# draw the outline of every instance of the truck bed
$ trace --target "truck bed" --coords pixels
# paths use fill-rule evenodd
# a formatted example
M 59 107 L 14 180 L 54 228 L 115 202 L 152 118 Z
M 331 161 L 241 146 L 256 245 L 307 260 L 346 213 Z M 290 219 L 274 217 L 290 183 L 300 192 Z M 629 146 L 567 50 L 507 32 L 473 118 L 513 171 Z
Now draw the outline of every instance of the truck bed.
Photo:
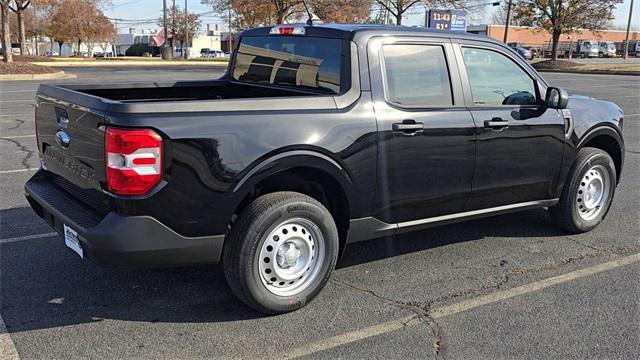
M 275 89 L 266 87 L 235 83 L 224 80 L 216 80 L 212 81 L 206 81 L 163 83 L 115 84 L 80 85 L 58 85 L 58 86 L 81 93 L 113 101 L 124 103 L 170 101 L 211 100 L 258 98 L 304 96 L 318 95 L 292 90 Z

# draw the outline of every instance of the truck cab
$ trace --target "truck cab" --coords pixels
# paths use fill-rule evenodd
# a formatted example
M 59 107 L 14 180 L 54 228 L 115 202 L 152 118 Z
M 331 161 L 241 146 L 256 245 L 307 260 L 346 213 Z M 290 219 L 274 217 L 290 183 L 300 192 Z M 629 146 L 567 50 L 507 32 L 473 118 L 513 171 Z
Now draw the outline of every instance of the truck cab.
M 579 48 L 578 46 L 580 57 L 585 58 L 598 57 L 599 55 L 599 45 L 598 41 L 592 40 L 583 40 L 579 42 Z

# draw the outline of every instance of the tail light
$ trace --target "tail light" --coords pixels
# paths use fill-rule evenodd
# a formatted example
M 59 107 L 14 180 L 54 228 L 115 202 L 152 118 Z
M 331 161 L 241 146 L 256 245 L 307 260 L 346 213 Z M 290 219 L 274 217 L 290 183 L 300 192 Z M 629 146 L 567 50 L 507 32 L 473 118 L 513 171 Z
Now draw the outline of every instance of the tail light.
M 124 195 L 142 195 L 147 193 L 159 183 L 162 177 L 162 138 L 155 132 L 149 129 L 125 129 L 107 128 L 105 135 L 106 178 L 109 191 L 115 194 Z
M 271 28 L 269 33 L 271 34 L 269 35 L 305 35 L 305 30 L 304 26 L 298 25 L 278 25 Z

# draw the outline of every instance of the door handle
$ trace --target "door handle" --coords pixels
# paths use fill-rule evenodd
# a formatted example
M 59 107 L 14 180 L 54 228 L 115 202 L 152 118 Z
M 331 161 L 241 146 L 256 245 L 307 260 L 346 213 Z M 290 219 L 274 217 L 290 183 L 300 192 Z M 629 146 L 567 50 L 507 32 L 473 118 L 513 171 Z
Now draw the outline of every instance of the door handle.
M 509 126 L 509 122 L 508 121 L 498 117 L 495 117 L 490 120 L 486 120 L 484 123 L 484 128 L 489 128 L 495 130 L 502 130 L 508 127 Z
M 419 123 L 414 120 L 403 120 L 403 123 L 393 123 L 392 128 L 393 132 L 402 133 L 403 135 L 410 136 L 423 132 L 424 128 L 423 123 Z

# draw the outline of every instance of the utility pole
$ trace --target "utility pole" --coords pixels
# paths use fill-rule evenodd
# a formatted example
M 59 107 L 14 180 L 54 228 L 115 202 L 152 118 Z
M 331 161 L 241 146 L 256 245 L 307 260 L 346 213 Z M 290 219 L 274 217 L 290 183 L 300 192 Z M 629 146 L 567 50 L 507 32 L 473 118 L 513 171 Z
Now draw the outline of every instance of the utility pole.
M 623 55 L 623 59 L 628 59 L 629 38 L 629 34 L 631 25 L 633 10 L 634 0 L 631 0 L 629 13 L 629 17 L 627 27 L 625 41 L 624 51 Z
M 38 41 L 39 31 L 38 24 L 37 9 L 36 4 L 33 4 L 32 6 L 34 13 L 34 20 L 35 40 L 35 56 L 39 56 L 39 45 Z
M 507 43 L 508 39 L 509 29 L 511 19 L 512 1 L 513 0 L 509 0 L 507 10 L 507 14 L 505 27 L 504 32 L 504 37 L 503 42 L 506 43 Z
M 176 0 L 173 0 L 172 9 L 172 28 L 171 43 L 170 41 L 171 47 L 171 57 L 174 58 L 175 56 L 175 38 L 174 34 L 176 29 Z
M 231 55 L 232 49 L 232 41 L 231 22 L 231 0 L 229 1 L 228 14 L 228 50 Z
M 425 18 L 424 27 L 427 28 L 429 27 L 429 10 L 427 6 L 425 6 Z
M 188 59 L 189 55 L 189 51 L 190 47 L 189 46 L 189 23 L 188 18 L 189 14 L 188 13 L 187 0 L 185 0 L 184 10 L 185 16 L 185 40 L 186 50 L 184 46 L 183 47 L 183 51 L 185 60 L 186 59 Z
M 118 43 L 118 20 L 119 19 L 115 18 L 115 33 L 113 45 L 113 56 L 117 58 L 118 54 L 117 41 Z
M 162 59 L 166 60 L 168 56 L 167 51 L 167 16 L 166 12 L 167 8 L 166 4 L 166 0 L 163 0 L 163 40 L 164 38 L 162 49 Z

